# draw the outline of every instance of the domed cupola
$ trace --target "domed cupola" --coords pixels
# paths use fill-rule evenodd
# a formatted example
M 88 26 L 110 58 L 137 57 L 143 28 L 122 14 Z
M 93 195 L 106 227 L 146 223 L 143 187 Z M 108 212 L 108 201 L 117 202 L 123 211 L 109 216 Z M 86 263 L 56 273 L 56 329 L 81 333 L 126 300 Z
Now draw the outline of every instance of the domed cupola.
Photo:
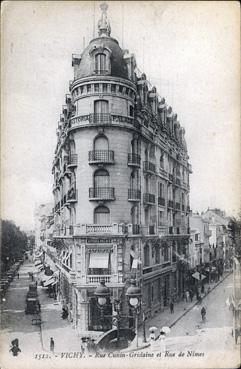
M 103 3 L 100 6 L 102 13 L 100 20 L 98 22 L 98 35 L 99 37 L 92 39 L 87 47 L 83 52 L 77 66 L 75 64 L 74 77 L 76 79 L 93 76 L 109 76 L 118 77 L 122 78 L 129 79 L 128 74 L 128 69 L 127 64 L 124 57 L 124 51 L 120 47 L 118 41 L 110 36 L 111 32 L 111 27 L 107 17 L 107 4 Z

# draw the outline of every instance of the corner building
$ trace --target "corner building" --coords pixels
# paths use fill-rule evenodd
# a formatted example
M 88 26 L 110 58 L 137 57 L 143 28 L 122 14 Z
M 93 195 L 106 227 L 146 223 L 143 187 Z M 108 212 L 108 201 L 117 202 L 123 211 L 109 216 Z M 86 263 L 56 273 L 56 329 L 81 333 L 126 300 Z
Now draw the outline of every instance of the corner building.
M 55 261 L 60 272 L 59 289 L 62 303 L 69 307 L 69 316 L 74 326 L 80 331 L 104 331 L 112 328 L 111 319 L 106 319 L 104 323 L 99 320 L 100 314 L 94 292 L 101 278 L 105 279 L 106 284 L 111 290 L 111 303 L 106 307 L 105 314 L 112 314 L 115 309 L 114 299 L 120 299 L 122 314 L 131 315 L 125 294 L 131 277 L 135 277 L 142 290 L 142 308 L 147 316 L 152 316 L 166 306 L 173 295 L 177 300 L 184 293 L 187 268 L 189 229 L 188 217 L 189 211 L 189 173 L 191 172 L 184 135 L 185 131 L 180 125 L 176 115 L 157 94 L 155 86 L 150 90 L 145 74 L 137 74 L 135 57 L 126 50 L 121 49 L 117 40 L 111 37 L 111 30 L 106 11 L 107 7 L 103 3 L 101 18 L 98 23 L 98 37 L 91 40 L 81 55 L 73 55 L 74 80 L 69 83 L 70 94 L 66 95 L 66 105 L 64 105 L 57 131 L 57 143 L 53 165 L 55 210 L 54 220 L 55 228 L 52 246 L 56 247 L 57 256 Z M 132 319 L 122 319 L 122 325 L 132 326 Z

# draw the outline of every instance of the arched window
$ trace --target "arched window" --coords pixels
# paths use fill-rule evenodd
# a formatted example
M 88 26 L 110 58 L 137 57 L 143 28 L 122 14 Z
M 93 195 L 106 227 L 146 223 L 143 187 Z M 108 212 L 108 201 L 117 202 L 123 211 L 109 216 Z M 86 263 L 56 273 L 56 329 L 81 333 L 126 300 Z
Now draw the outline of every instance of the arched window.
M 102 150 L 108 150 L 108 139 L 104 136 L 100 135 L 102 136 L 97 136 L 94 141 L 94 149 L 95 151 Z
M 102 53 L 100 53 L 95 56 L 95 73 L 97 74 L 101 74 L 107 72 L 107 66 L 106 59 L 106 55 Z
M 107 187 L 109 187 L 110 183 L 110 179 L 108 171 L 104 169 L 100 169 L 96 171 L 94 175 L 94 188 Z
M 150 263 L 149 246 L 147 243 L 144 247 L 144 266 L 149 266 Z
M 94 211 L 94 223 L 97 224 L 106 224 L 104 225 L 110 224 L 110 212 L 108 208 L 104 206 L 98 206 Z

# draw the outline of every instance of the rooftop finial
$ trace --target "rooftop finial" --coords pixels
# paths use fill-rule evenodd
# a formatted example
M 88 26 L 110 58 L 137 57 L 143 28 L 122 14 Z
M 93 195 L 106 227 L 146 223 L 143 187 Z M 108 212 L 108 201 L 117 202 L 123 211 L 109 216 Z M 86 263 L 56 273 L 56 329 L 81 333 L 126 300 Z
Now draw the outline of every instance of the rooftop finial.
M 102 3 L 100 6 L 102 13 L 100 20 L 98 22 L 98 35 L 101 36 L 110 36 L 111 30 L 110 24 L 107 18 L 107 12 L 108 6 L 106 3 Z

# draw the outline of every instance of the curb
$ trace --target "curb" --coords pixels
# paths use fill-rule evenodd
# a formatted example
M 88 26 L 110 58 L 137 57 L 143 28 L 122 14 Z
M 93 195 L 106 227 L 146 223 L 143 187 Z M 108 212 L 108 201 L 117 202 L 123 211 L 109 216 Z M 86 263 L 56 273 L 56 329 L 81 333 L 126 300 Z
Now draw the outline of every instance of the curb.
M 197 301 L 191 306 L 181 315 L 169 326 L 171 328 L 184 316 L 198 304 L 200 303 Z M 205 299 L 208 294 L 209 294 L 220 284 L 229 276 L 232 274 L 232 271 L 227 274 L 227 275 L 223 277 L 223 279 L 218 282 L 217 283 L 217 284 L 213 286 L 210 290 L 202 299 L 202 300 Z

